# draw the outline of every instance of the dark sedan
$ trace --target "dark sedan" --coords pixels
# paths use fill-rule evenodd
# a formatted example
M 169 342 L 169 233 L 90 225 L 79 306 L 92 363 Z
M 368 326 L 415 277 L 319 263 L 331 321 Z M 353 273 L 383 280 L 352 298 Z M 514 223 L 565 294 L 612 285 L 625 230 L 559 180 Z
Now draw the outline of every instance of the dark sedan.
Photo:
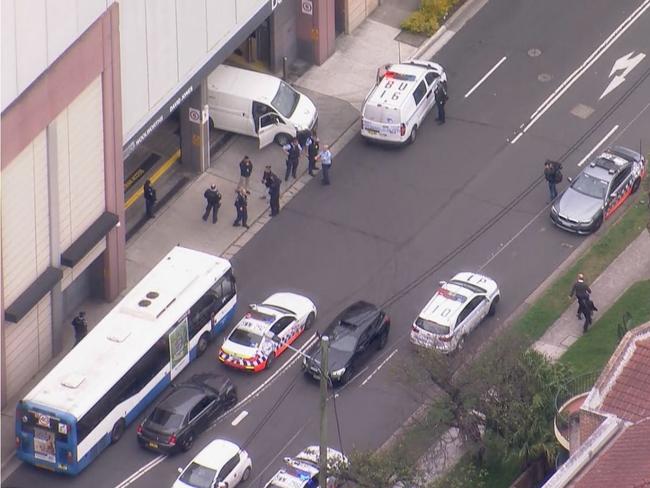
M 188 382 L 173 386 L 172 391 L 162 400 L 158 403 L 137 429 L 137 436 L 139 444 L 145 448 L 164 453 L 172 453 L 180 450 L 187 451 L 191 448 L 197 435 L 204 430 L 215 417 L 235 405 L 237 401 L 236 389 L 229 379 L 223 376 L 210 374 L 194 375 Z
M 376 306 L 367 302 L 359 301 L 346 308 L 327 328 L 322 335 L 329 337 L 328 362 L 329 377 L 331 381 L 340 385 L 345 384 L 353 378 L 355 370 L 367 357 L 373 349 L 381 349 L 386 345 L 390 328 L 390 320 L 387 314 Z M 320 379 L 321 365 L 321 357 L 320 344 L 318 342 L 307 351 L 308 358 L 303 359 L 303 367 L 306 373 L 316 379 Z

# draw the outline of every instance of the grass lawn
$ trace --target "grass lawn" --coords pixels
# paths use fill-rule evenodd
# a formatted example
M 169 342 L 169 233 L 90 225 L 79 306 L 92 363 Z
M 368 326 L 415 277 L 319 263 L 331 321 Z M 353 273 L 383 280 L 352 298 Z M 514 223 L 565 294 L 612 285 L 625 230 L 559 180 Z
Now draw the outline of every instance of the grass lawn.
M 623 313 L 629 312 L 631 316 L 630 329 L 650 320 L 650 279 L 636 283 L 628 289 L 610 309 L 606 311 L 600 319 L 595 322 L 589 332 L 578 339 L 560 358 L 561 362 L 570 366 L 578 375 L 594 371 L 600 371 L 605 365 L 618 344 L 618 324 L 622 322 Z

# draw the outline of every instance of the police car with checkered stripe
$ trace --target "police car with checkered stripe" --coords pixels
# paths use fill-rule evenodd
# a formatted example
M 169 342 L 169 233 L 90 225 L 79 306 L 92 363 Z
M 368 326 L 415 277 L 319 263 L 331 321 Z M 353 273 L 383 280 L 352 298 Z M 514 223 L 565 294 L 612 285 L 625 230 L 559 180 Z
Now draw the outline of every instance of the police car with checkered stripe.
M 269 368 L 274 360 L 288 348 L 302 333 L 313 325 L 317 312 L 314 303 L 308 298 L 297 294 L 284 292 L 274 294 L 259 304 L 252 304 L 224 342 L 218 354 L 218 359 L 226 365 L 237 369 L 256 372 Z
M 319 467 L 320 451 L 319 446 L 309 446 L 294 457 L 285 457 L 284 460 L 286 466 L 278 471 L 267 483 L 264 488 L 319 488 Z M 347 464 L 348 460 L 342 453 L 332 448 L 327 448 L 328 468 L 334 468 L 341 464 Z M 326 488 L 338 488 L 344 484 L 333 476 L 328 476 Z
M 611 216 L 624 202 L 630 195 L 637 191 L 646 172 L 646 160 L 639 152 L 620 146 L 611 146 L 596 158 L 576 177 L 552 206 L 550 216 L 554 224 L 561 229 L 580 234 L 588 234 L 598 230 L 604 220 Z

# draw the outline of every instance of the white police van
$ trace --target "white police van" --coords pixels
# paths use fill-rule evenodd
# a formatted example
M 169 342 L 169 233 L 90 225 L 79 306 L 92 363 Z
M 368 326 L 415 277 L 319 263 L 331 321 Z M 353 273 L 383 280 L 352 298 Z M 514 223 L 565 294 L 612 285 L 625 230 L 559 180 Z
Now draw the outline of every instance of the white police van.
M 435 104 L 434 92 L 439 83 L 443 83 L 446 89 L 447 77 L 443 68 L 438 63 L 422 60 L 412 60 L 408 62 L 388 65 L 378 70 L 377 83 L 367 96 L 362 107 L 362 124 L 361 133 L 364 138 L 371 141 L 399 144 L 415 142 L 417 131 L 427 114 Z

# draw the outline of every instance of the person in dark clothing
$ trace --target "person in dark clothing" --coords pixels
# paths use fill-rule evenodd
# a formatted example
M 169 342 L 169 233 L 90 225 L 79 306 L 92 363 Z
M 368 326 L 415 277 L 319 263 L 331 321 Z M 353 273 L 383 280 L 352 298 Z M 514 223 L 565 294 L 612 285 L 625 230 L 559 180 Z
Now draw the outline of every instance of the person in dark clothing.
M 86 336 L 87 332 L 87 323 L 85 319 L 85 311 L 80 311 L 78 315 L 73 319 L 71 323 L 74 329 L 75 341 L 74 347 Z
M 598 310 L 593 303 L 590 298 L 586 298 L 586 299 L 579 301 L 579 307 L 578 314 L 584 315 L 585 321 L 583 325 L 583 333 L 586 333 L 592 324 L 592 320 L 593 312 Z
M 307 149 L 308 151 L 308 171 L 310 176 L 315 176 L 314 171 L 317 169 L 316 164 L 316 160 L 318 155 L 320 151 L 320 142 L 318 137 L 313 137 L 308 143 Z
M 217 189 L 215 184 L 213 184 L 204 192 L 204 196 L 207 202 L 206 208 L 202 218 L 206 222 L 212 210 L 212 221 L 214 225 L 218 220 L 218 211 L 220 207 L 220 204 L 222 197 L 220 193 Z
M 584 275 L 581 273 L 579 273 L 576 281 L 573 285 L 569 297 L 570 299 L 575 295 L 576 299 L 577 297 L 579 308 L 578 306 L 577 317 L 580 319 L 582 315 L 583 309 L 586 308 L 584 304 L 585 301 L 590 299 L 591 290 L 590 288 L 584 279 Z
M 439 124 L 445 124 L 445 105 L 448 99 L 446 88 L 444 83 L 441 82 L 437 84 L 434 92 L 435 102 L 437 107 L 438 113 L 437 119 Z
M 266 164 L 264 174 L 263 172 L 262 182 L 266 188 L 269 195 L 270 197 L 270 192 L 271 186 L 273 179 L 273 177 L 278 177 L 272 172 L 271 167 L 271 165 L 267 165 Z M 266 198 L 266 195 L 262 195 L 261 199 L 262 198 Z
M 297 131 L 296 138 L 297 136 L 298 143 L 301 147 L 305 148 L 307 143 L 312 137 L 312 133 L 310 129 L 305 129 L 303 130 Z
M 278 215 L 280 210 L 280 202 L 279 204 L 281 180 L 276 174 L 271 173 L 270 179 L 271 183 L 269 188 L 270 198 L 271 217 Z
M 144 185 L 143 189 L 145 202 L 146 212 L 146 217 L 149 219 L 155 217 L 154 210 L 154 206 L 157 199 L 155 189 L 153 188 L 149 179 L 147 179 Z
M 556 186 L 560 179 L 558 172 L 560 171 L 561 167 L 560 163 L 555 162 L 548 159 L 545 163 L 544 172 L 544 176 L 548 183 L 550 197 L 550 201 L 553 201 L 557 196 L 557 191 Z
M 286 182 L 291 174 L 295 180 L 297 176 L 297 170 L 299 162 L 299 158 L 302 150 L 302 148 L 298 142 L 298 139 L 294 137 L 291 143 L 282 147 L 287 155 L 286 166 L 285 180 Z
M 236 193 L 235 207 L 237 212 L 237 217 L 232 226 L 239 226 L 241 225 L 247 229 L 250 227 L 247 224 L 247 194 L 245 189 L 239 188 Z
M 250 194 L 249 183 L 250 177 L 252 173 L 253 167 L 252 160 L 246 155 L 239 164 L 240 170 L 240 176 L 239 187 L 244 188 L 248 194 Z

